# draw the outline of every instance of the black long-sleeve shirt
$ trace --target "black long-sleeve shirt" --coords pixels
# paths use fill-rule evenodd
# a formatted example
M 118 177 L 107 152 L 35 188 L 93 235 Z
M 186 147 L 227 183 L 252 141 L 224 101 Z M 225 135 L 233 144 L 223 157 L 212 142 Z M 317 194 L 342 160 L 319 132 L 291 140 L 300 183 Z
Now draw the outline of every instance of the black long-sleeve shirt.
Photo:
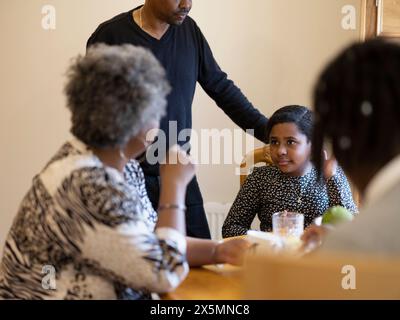
M 197 81 L 205 91 L 228 116 L 240 127 L 244 130 L 249 129 L 254 129 L 254 136 L 260 140 L 265 141 L 267 119 L 253 106 L 240 90 L 219 67 L 205 38 L 194 20 L 189 17 L 185 19 L 181 26 L 171 26 L 160 40 L 153 37 L 144 31 L 135 23 L 132 13 L 136 8 L 113 18 L 101 24 L 88 40 L 87 47 L 96 43 L 104 43 L 112 45 L 132 44 L 150 49 L 166 70 L 167 77 L 172 87 L 172 91 L 168 97 L 167 115 L 161 120 L 160 127 L 169 138 L 169 121 L 176 121 L 178 134 L 184 129 L 192 129 L 192 105 Z M 156 167 L 144 166 L 145 174 L 157 174 L 158 170 Z M 189 141 L 174 141 L 182 145 Z

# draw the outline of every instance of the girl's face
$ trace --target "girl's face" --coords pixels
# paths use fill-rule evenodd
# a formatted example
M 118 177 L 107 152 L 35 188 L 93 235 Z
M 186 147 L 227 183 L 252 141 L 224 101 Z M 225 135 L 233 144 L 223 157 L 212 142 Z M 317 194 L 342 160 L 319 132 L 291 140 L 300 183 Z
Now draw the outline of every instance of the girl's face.
M 281 123 L 273 126 L 270 135 L 270 149 L 272 161 L 282 172 L 291 176 L 301 176 L 305 174 L 310 167 L 311 142 L 307 141 L 306 135 L 302 133 L 294 123 Z

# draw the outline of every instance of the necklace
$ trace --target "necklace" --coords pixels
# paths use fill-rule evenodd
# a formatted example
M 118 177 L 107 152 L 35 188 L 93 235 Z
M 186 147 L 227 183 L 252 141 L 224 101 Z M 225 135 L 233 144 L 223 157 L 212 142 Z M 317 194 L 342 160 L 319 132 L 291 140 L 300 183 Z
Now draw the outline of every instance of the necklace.
M 133 17 L 133 19 L 140 28 L 143 29 L 142 15 L 142 11 L 143 7 L 137 10 L 133 11 L 132 15 Z
M 307 170 L 307 172 L 300 178 L 299 187 L 299 193 L 297 196 L 297 202 L 300 206 L 302 203 L 303 193 L 306 191 L 309 184 L 309 179 L 307 178 L 311 173 L 312 175 L 313 167 L 312 167 Z M 302 191 L 302 188 L 302 180 L 304 180 L 304 187 Z
M 142 30 L 143 28 L 142 15 L 142 11 L 143 7 L 139 9 L 139 25 Z
M 299 205 L 302 203 L 301 197 L 302 197 L 301 193 L 298 197 L 297 202 Z
M 308 183 L 306 182 L 305 181 L 304 186 L 302 186 L 302 183 L 300 181 L 299 186 L 299 191 L 297 195 L 296 194 L 297 200 L 297 204 L 300 205 L 302 204 L 303 200 L 302 201 L 303 195 L 303 194 L 307 189 L 307 187 Z M 304 188 L 302 190 L 302 187 Z
M 162 31 L 153 26 L 152 28 L 151 23 L 148 23 L 147 30 L 144 28 L 143 23 L 143 14 L 142 14 L 144 6 L 139 9 L 138 10 L 138 16 L 135 21 L 139 20 L 138 21 L 138 24 L 140 28 L 154 38 L 155 38 L 158 40 L 160 40 L 169 28 L 169 26 L 167 23 L 166 26 Z

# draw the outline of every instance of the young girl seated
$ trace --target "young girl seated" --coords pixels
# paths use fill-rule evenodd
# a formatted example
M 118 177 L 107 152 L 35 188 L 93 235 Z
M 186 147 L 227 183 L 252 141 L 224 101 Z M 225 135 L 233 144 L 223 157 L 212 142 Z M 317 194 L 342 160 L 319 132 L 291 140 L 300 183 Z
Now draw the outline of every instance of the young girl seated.
M 320 216 L 330 207 L 340 205 L 354 213 L 358 211 L 353 199 L 349 184 L 345 175 L 334 159 L 325 160 L 323 181 L 318 177 L 317 171 L 310 161 L 311 149 L 311 142 L 313 123 L 313 116 L 310 110 L 302 106 L 286 106 L 276 111 L 269 120 L 267 131 L 267 135 L 270 145 L 270 153 L 273 164 L 261 167 L 255 167 L 253 172 L 248 177 L 240 190 L 228 215 L 223 225 L 222 232 L 224 238 L 243 235 L 250 229 L 253 220 L 256 214 L 261 222 L 260 227 L 262 231 L 272 231 L 272 214 L 285 210 L 304 214 L 304 227 L 310 225 L 316 217 Z

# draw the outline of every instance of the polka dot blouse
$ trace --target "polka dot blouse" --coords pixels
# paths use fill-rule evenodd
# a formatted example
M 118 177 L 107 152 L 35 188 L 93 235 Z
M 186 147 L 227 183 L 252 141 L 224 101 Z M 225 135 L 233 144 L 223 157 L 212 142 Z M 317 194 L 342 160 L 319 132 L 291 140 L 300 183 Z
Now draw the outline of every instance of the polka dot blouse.
M 338 167 L 336 174 L 325 183 L 319 182 L 316 169 L 314 167 L 306 174 L 300 177 L 294 177 L 286 175 L 274 166 L 263 166 L 261 167 L 255 167 L 253 173 L 249 175 L 239 192 L 224 223 L 222 230 L 222 234 L 224 238 L 229 237 L 243 235 L 250 229 L 252 222 L 257 214 L 261 223 L 260 230 L 267 231 L 272 231 L 272 217 L 273 213 L 285 210 L 304 214 L 304 222 L 306 227 L 312 223 L 315 218 L 322 215 L 328 208 L 338 205 L 343 206 L 355 214 L 358 210 L 353 200 L 350 187 L 346 177 L 342 169 Z

